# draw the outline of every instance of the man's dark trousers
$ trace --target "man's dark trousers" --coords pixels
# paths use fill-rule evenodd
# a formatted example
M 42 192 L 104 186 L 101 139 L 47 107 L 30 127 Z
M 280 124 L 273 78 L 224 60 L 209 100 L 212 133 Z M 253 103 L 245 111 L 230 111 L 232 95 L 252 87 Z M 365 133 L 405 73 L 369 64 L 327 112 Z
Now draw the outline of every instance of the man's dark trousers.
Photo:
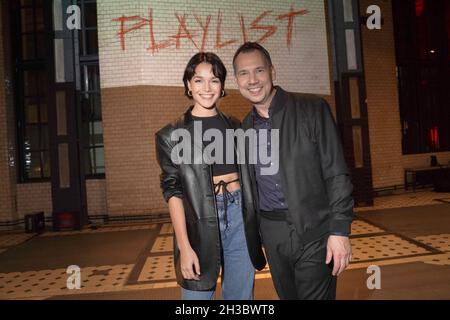
M 262 239 L 269 265 L 274 285 L 280 299 L 285 300 L 334 300 L 336 296 L 336 277 L 332 275 L 333 262 L 327 265 L 325 262 L 326 258 L 328 234 L 317 240 L 313 241 L 302 246 L 301 241 L 295 229 L 294 225 L 284 219 L 269 219 L 266 217 L 261 217 L 260 222 L 260 227 Z

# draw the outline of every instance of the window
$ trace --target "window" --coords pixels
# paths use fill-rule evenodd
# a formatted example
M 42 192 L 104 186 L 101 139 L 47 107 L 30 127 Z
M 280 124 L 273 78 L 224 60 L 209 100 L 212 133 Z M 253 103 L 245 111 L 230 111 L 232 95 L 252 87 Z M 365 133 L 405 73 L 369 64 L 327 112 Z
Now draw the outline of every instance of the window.
M 48 180 L 50 176 L 49 127 L 56 124 L 49 123 L 48 114 L 48 103 L 50 95 L 55 94 L 53 86 L 53 66 L 54 62 L 52 58 L 53 43 L 52 12 L 52 1 L 40 0 L 20 0 L 11 2 L 12 39 L 17 39 L 12 45 L 16 71 L 14 81 L 18 139 L 19 171 L 19 181 L 35 181 Z M 101 105 L 98 49 L 96 1 L 88 0 L 80 0 L 75 3 L 81 8 L 81 30 L 73 32 L 78 44 L 74 52 L 76 64 L 79 69 L 76 86 L 77 90 L 77 101 L 80 112 L 80 120 L 78 124 L 82 155 L 81 164 L 87 177 L 104 176 L 104 152 Z
M 78 34 L 79 36 L 79 55 L 80 77 L 78 101 L 81 108 L 81 121 L 80 132 L 83 149 L 83 165 L 86 176 L 102 176 L 105 172 L 103 135 L 101 105 L 100 84 L 98 50 L 97 23 L 97 16 L 96 1 L 89 0 L 82 0 L 77 3 L 80 7 L 82 16 L 81 23 L 81 29 Z
M 400 109 L 402 132 L 402 146 L 404 154 L 426 153 L 450 150 L 450 44 L 450 2 L 445 0 L 393 0 L 393 12 L 395 32 L 396 58 L 397 62 Z
M 16 70 L 15 77 L 15 95 L 17 122 L 19 159 L 20 165 L 19 169 L 21 181 L 49 179 L 50 174 L 48 110 L 47 104 L 48 100 L 48 62 L 47 58 L 49 49 L 48 29 L 48 19 L 45 14 L 44 0 L 21 0 L 12 3 L 12 37 L 19 40 L 12 44 Z

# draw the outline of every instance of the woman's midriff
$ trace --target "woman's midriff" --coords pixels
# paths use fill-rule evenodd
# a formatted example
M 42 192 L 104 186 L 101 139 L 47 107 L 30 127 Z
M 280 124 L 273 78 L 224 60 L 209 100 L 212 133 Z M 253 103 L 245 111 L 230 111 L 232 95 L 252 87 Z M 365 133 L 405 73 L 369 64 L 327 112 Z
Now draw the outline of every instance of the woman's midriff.
M 221 180 L 227 183 L 234 180 L 238 179 L 239 177 L 237 171 L 233 173 L 218 176 L 214 176 L 213 179 L 214 185 L 218 184 Z M 240 189 L 240 185 L 239 181 L 228 183 L 226 187 L 229 192 L 232 192 L 236 190 Z M 218 193 L 218 194 L 223 193 L 223 191 L 221 187 Z

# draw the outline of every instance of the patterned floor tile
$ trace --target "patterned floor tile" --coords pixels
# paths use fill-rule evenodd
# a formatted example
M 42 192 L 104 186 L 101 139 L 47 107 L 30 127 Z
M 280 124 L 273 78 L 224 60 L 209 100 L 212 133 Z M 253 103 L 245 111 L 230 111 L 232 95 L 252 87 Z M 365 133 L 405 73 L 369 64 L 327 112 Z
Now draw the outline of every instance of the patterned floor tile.
M 351 226 L 351 235 L 361 235 L 366 234 L 379 233 L 384 232 L 384 230 L 377 227 L 364 221 L 358 220 L 354 220 Z
M 444 254 L 433 256 L 435 257 L 431 257 L 428 259 L 424 259 L 423 262 L 429 264 L 445 266 L 450 266 L 450 254 L 449 252 Z
M 132 265 L 117 265 L 113 266 L 101 266 L 80 268 L 80 277 L 81 285 L 80 289 L 68 289 L 67 284 L 69 277 L 73 274 L 68 274 L 66 269 L 43 270 L 22 272 L 4 273 L 0 273 L 0 299 L 15 299 L 55 295 L 78 294 L 82 293 L 103 292 L 118 290 L 125 285 L 127 277 L 131 270 Z
M 429 251 L 412 243 L 394 235 L 385 235 L 381 236 L 367 237 L 351 239 L 353 258 L 354 262 L 369 260 L 381 259 L 406 256 L 410 255 L 423 254 L 429 253 Z
M 431 235 L 416 237 L 415 240 L 428 245 L 441 251 L 450 251 L 450 234 L 440 234 L 436 235 Z
M 161 252 L 172 253 L 173 251 L 173 237 L 171 236 L 160 236 L 156 238 L 156 239 L 151 250 L 152 253 L 163 253 Z
M 175 274 L 173 260 L 173 255 L 168 255 L 166 256 L 158 256 L 148 257 L 138 279 L 138 282 L 153 281 L 162 281 L 160 280 L 169 281 L 173 281 L 175 278 Z
M 173 234 L 174 230 L 173 232 L 173 227 L 171 223 L 164 223 L 160 231 L 160 234 Z
M 31 233 L 6 233 L 4 234 L 0 234 L 0 248 L 5 248 L 21 244 L 22 243 L 35 236 L 37 234 Z

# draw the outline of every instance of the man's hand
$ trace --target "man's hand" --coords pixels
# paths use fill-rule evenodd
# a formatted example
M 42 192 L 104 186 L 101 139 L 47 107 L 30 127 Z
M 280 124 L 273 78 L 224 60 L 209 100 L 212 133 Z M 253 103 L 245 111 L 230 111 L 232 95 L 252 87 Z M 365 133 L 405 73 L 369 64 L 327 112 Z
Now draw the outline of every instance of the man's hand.
M 352 259 L 351 246 L 349 238 L 345 236 L 330 235 L 328 239 L 327 245 L 327 249 L 326 264 L 329 264 L 333 259 L 334 265 L 332 273 L 334 276 L 341 274 L 345 269 L 348 265 Z

